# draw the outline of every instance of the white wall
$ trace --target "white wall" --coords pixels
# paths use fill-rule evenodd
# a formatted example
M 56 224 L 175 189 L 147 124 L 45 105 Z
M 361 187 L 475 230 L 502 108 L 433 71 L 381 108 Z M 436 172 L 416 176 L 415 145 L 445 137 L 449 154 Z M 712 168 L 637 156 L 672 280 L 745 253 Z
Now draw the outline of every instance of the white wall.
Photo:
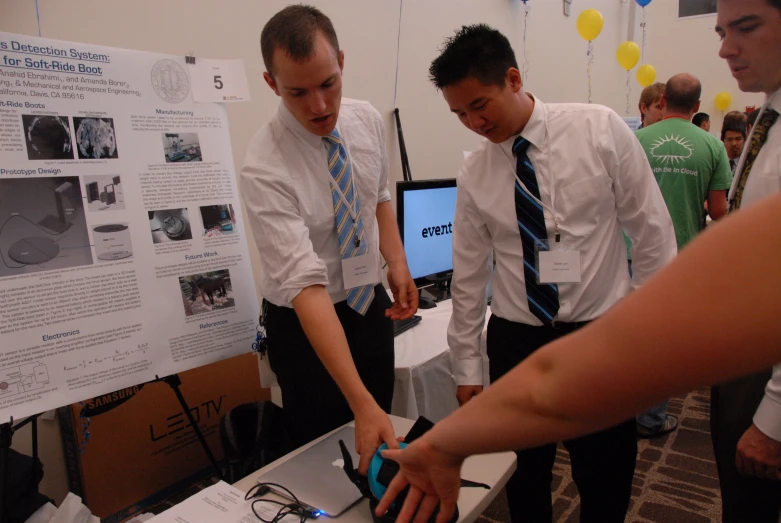
M 682 19 L 677 18 L 678 1 L 673 0 L 656 0 L 646 8 L 647 33 L 646 40 L 646 60 L 656 67 L 659 80 L 664 81 L 672 75 L 685 72 L 693 74 L 699 78 L 703 86 L 701 111 L 711 115 L 711 133 L 719 138 L 723 116 L 714 106 L 715 95 L 722 90 L 732 94 L 732 105 L 728 110 L 744 111 L 746 106 L 753 105 L 759 107 L 764 101 L 764 95 L 741 92 L 725 61 L 718 56 L 720 41 L 714 30 L 716 23 L 716 15 Z M 638 24 L 636 31 L 638 43 L 640 40 L 641 32 Z
M 523 32 L 525 9 L 521 0 L 407 0 L 403 5 L 401 36 L 398 100 L 413 179 L 454 177 L 463 161 L 463 152 L 474 149 L 480 137 L 464 127 L 449 110 L 441 95 L 428 80 L 428 69 L 443 41 L 462 25 L 482 22 L 499 29 L 510 39 L 521 67 L 523 62 Z M 602 33 L 594 42 L 595 62 L 592 66 L 592 101 L 612 107 L 623 115 L 625 108 L 625 71 L 616 63 L 615 50 L 626 38 L 630 7 L 615 0 L 574 1 L 570 17 L 563 16 L 562 0 L 529 0 L 530 13 L 527 22 L 527 54 L 530 66 L 525 88 L 546 102 L 586 102 L 588 98 L 587 61 L 587 43 L 577 34 L 576 18 L 585 8 L 595 8 L 601 11 L 605 20 Z M 633 81 L 632 107 L 636 107 L 639 86 Z M 389 153 L 396 162 L 397 150 Z

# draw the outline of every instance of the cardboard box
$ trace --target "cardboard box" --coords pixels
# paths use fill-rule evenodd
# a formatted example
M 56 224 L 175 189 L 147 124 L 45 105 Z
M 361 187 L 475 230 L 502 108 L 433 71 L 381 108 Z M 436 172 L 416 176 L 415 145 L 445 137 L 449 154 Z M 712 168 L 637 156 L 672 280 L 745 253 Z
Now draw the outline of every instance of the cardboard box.
M 118 523 L 162 501 L 214 473 L 208 459 L 171 387 L 164 382 L 152 382 L 104 395 L 60 409 L 64 448 L 71 491 L 83 498 L 85 504 L 105 523 Z M 217 460 L 221 461 L 223 454 L 219 439 L 219 421 L 224 414 L 239 404 L 268 400 L 270 396 L 268 389 L 261 389 L 255 354 L 246 354 L 181 373 L 181 391 Z

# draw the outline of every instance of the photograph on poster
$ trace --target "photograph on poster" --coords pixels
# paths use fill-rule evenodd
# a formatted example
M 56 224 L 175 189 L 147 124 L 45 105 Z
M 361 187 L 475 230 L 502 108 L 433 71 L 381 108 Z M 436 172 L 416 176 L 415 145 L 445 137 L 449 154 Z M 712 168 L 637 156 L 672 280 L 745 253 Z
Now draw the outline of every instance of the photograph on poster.
M 179 282 L 186 316 L 190 316 L 227 308 L 235 307 L 235 303 L 229 271 L 226 269 L 179 277 Z
M 166 163 L 179 162 L 183 162 L 202 161 L 201 148 L 198 133 L 162 133 L 162 138 L 164 154 Z
M 67 117 L 61 116 L 39 115 L 22 115 L 23 126 L 28 158 L 30 160 L 73 160 L 74 156 L 69 123 Z
M 107 262 L 131 258 L 133 254 L 132 250 L 130 230 L 127 223 L 116 222 L 94 226 L 92 228 L 96 256 L 99 262 Z
M 125 210 L 124 193 L 120 175 L 100 175 L 98 176 L 84 176 L 85 197 L 87 202 L 87 209 L 91 212 L 95 211 L 118 210 Z
M 212 205 L 199 207 L 203 225 L 203 236 L 209 238 L 217 237 L 232 234 L 236 231 L 236 219 L 232 204 L 224 204 L 220 205 Z
M 90 265 L 93 261 L 81 191 L 81 184 L 78 177 L 44 177 L 46 178 L 6 179 L 0 181 L 0 277 Z
M 717 0 L 679 0 L 679 18 L 680 18 L 717 14 Z
M 115 136 L 113 118 L 90 118 L 74 117 L 74 127 L 76 130 L 76 142 L 79 159 L 95 159 L 118 158 L 117 144 Z
M 192 234 L 188 212 L 186 208 L 175 209 L 148 211 L 148 215 L 153 241 L 156 244 L 188 240 L 192 240 Z

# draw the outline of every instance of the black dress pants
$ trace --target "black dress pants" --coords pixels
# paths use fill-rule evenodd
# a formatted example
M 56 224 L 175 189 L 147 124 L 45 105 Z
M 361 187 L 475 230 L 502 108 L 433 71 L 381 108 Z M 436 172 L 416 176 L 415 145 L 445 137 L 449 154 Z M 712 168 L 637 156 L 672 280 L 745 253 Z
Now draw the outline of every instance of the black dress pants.
M 578 488 L 581 500 L 580 521 L 584 523 L 619 523 L 624 521 L 630 499 L 637 452 L 635 420 L 633 418 L 601 432 L 563 442 L 570 454 L 573 478 Z M 511 519 L 513 523 L 552 523 L 552 503 L 551 486 L 553 477 L 552 470 L 556 454 L 556 444 L 551 444 L 517 452 L 517 469 L 506 486 Z M 568 324 L 557 323 L 556 327 L 536 327 L 509 321 L 492 314 L 488 324 L 487 347 L 489 361 L 490 381 L 494 382 L 541 347 L 582 327 L 586 323 Z
M 781 481 L 741 476 L 736 466 L 736 455 L 737 445 L 744 432 L 752 425 L 754 414 L 764 395 L 766 386 L 773 371 L 769 370 L 711 387 L 711 432 L 722 497 L 722 523 L 778 523 L 781 510 Z
M 279 307 L 267 302 L 266 327 L 269 363 L 276 376 L 282 392 L 283 411 L 287 430 L 295 449 L 354 419 L 353 415 L 345 398 L 319 358 L 306 336 L 293 308 Z M 375 297 L 365 316 L 360 315 L 343 302 L 335 304 L 336 312 L 345 332 L 352 357 L 362 382 L 383 410 L 390 413 L 395 377 L 393 322 L 383 314 L 392 304 L 381 284 L 375 287 Z

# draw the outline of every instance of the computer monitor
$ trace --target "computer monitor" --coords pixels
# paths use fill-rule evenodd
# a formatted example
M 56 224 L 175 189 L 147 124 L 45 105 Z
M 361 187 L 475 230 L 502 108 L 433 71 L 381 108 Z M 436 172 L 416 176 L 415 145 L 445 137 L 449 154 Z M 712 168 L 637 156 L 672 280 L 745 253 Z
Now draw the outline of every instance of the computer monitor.
M 456 179 L 431 180 L 398 182 L 396 187 L 398 224 L 411 274 L 419 287 L 438 280 L 449 278 L 453 272 L 452 253 L 452 230 L 456 204 Z

